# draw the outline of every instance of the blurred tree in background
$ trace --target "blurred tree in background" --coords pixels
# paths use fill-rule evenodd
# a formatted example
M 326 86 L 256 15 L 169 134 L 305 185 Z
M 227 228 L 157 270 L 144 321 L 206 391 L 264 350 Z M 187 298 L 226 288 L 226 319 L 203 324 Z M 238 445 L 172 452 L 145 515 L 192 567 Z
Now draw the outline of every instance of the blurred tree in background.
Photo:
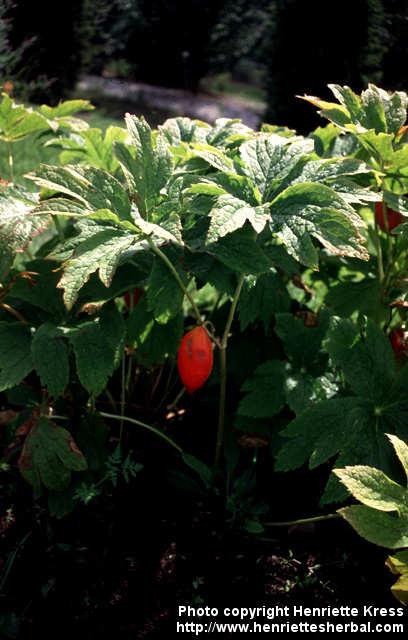
M 389 36 L 388 41 L 388 48 L 384 60 L 384 85 L 393 89 L 408 90 L 408 0 L 385 0 L 384 5 L 386 9 L 386 23 Z
M 314 0 L 307 2 L 300 0 L 277 0 L 274 25 L 270 35 L 270 64 L 267 84 L 268 100 L 267 121 L 282 123 L 306 131 L 320 123 L 308 106 L 294 97 L 305 93 L 321 96 L 328 96 L 327 83 L 348 84 L 358 91 L 369 81 L 381 84 L 383 75 L 382 66 L 387 47 L 387 34 L 385 14 L 381 0 L 345 0 L 334 8 L 324 0 Z
M 209 71 L 209 47 L 212 31 L 227 0 L 138 0 L 139 20 L 134 21 L 124 57 L 134 66 L 134 72 L 139 80 L 167 87 L 180 87 L 196 91 L 201 78 Z
M 406 70 L 408 63 L 408 0 L 344 0 L 334 8 L 325 0 L 166 0 L 71 0 L 62 5 L 53 0 L 0 0 L 0 79 L 19 83 L 19 96 L 36 101 L 55 102 L 69 93 L 81 72 L 116 76 L 166 87 L 183 88 L 197 91 L 204 77 L 231 74 L 233 80 L 266 90 L 267 102 L 266 121 L 285 124 L 305 132 L 320 123 L 319 119 L 308 106 L 294 96 L 305 93 L 328 97 L 327 83 L 348 84 L 358 91 L 371 80 L 390 89 L 406 89 Z
M 30 86 L 30 98 L 35 101 L 43 101 L 51 104 L 57 102 L 74 84 L 78 76 L 80 69 L 81 44 L 77 27 L 82 7 L 82 0 L 71 0 L 63 4 L 52 0 L 14 0 L 10 12 L 10 27 L 8 35 L 9 41 L 13 51 L 17 51 L 22 42 L 33 42 L 34 44 L 23 51 L 19 63 L 18 76 Z
M 102 74 L 108 64 L 124 58 L 124 52 L 128 44 L 130 36 L 136 25 L 143 23 L 138 0 L 87 0 L 83 0 L 78 31 L 81 44 L 81 68 L 88 73 Z M 127 72 L 134 75 L 131 64 L 125 66 Z

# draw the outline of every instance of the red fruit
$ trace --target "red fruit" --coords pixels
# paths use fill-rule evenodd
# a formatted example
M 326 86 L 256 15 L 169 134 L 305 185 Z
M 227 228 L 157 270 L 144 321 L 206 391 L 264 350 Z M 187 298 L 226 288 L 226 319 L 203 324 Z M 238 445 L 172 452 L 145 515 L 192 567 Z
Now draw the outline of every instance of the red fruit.
M 398 212 L 383 204 L 383 202 L 375 202 L 375 219 L 378 225 L 383 231 L 390 232 L 404 221 L 404 217 Z M 386 221 L 384 215 L 383 206 L 385 206 L 386 212 Z
M 136 287 L 133 291 L 133 307 L 135 307 L 138 303 L 140 299 L 143 294 L 143 289 L 137 288 Z M 124 296 L 124 298 L 127 308 L 130 309 L 131 307 L 131 294 L 130 292 L 126 292 Z
M 181 341 L 178 353 L 178 369 L 181 380 L 189 393 L 192 393 L 202 387 L 211 373 L 213 366 L 213 350 L 212 343 L 205 328 L 200 325 L 184 335 Z
M 390 342 L 394 352 L 397 357 L 408 356 L 408 332 L 401 328 L 396 328 L 391 331 L 389 335 Z

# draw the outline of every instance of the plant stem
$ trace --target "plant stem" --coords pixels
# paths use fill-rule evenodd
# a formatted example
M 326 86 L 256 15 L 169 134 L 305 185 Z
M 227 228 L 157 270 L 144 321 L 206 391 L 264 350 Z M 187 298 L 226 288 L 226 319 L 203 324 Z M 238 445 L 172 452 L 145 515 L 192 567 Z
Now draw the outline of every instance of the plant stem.
M 176 407 L 178 403 L 183 396 L 186 390 L 185 387 L 182 387 L 175 399 L 167 408 L 168 413 L 169 412 L 173 410 L 172 409 Z
M 289 521 L 274 522 L 262 523 L 266 527 L 287 527 L 296 525 L 309 524 L 322 521 L 341 518 L 341 516 L 337 513 L 333 513 L 335 514 L 330 514 L 312 517 L 310 518 L 306 518 Z
M 375 236 L 376 248 L 378 268 L 378 275 L 381 286 L 384 279 L 384 274 L 383 257 L 382 252 L 381 241 L 380 237 L 377 222 L 375 228 Z
M 214 470 L 218 469 L 220 465 L 225 428 L 226 391 L 227 381 L 227 369 L 226 348 L 222 346 L 220 348 L 220 387 L 219 398 L 218 421 L 218 425 L 216 439 L 216 445 L 214 463 Z
M 12 147 L 12 143 L 9 141 L 7 141 L 7 150 L 8 158 L 9 172 L 10 182 L 14 183 L 14 163 Z
M 244 281 L 245 276 L 241 274 L 234 295 L 227 320 L 222 338 L 219 344 L 220 354 L 220 392 L 219 401 L 218 424 L 216 440 L 216 445 L 214 463 L 214 471 L 220 466 L 225 427 L 226 390 L 227 384 L 227 348 L 229 335 L 237 306 Z
M 99 412 L 101 416 L 107 418 L 131 423 L 141 427 L 155 434 L 166 442 L 180 453 L 184 453 L 182 448 L 168 436 L 158 429 L 141 421 L 129 417 L 124 415 L 122 416 L 117 415 L 103 412 Z
M 2 577 L 0 583 L 0 593 L 3 592 L 5 585 L 17 556 L 19 552 L 24 546 L 27 541 L 32 534 L 32 531 L 29 531 L 17 544 L 17 545 L 13 552 L 10 553 L 6 562 L 2 573 Z
M 179 274 L 174 266 L 167 256 L 158 248 L 150 238 L 148 238 L 148 243 L 152 250 L 166 265 L 176 280 L 179 286 L 190 303 L 196 317 L 198 324 L 203 324 L 200 312 L 193 298 L 187 289 Z
M 125 353 L 123 353 L 121 365 L 121 391 L 120 414 L 120 418 L 121 418 L 119 439 L 120 447 L 122 444 L 123 433 L 124 423 L 123 424 L 124 417 L 125 406 L 126 396 L 126 362 Z

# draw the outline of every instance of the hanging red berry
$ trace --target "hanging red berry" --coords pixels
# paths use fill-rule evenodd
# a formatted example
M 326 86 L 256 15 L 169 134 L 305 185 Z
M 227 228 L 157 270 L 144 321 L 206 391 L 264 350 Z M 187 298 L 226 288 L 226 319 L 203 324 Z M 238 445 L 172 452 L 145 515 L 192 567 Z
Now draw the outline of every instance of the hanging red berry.
M 178 369 L 181 380 L 189 393 L 192 393 L 202 387 L 211 373 L 213 366 L 213 345 L 205 328 L 200 325 L 184 335 L 181 341 L 178 353 Z

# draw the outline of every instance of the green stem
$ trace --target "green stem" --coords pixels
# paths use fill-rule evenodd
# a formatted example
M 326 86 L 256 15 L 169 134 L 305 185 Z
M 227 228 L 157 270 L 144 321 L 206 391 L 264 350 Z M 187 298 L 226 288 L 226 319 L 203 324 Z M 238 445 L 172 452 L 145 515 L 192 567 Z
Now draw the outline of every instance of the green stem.
M 7 148 L 8 160 L 9 172 L 10 182 L 14 183 L 14 177 L 15 179 L 14 172 L 14 163 L 12 147 L 12 143 L 9 141 L 7 141 Z
M 376 248 L 377 258 L 378 270 L 378 274 L 380 285 L 382 285 L 384 278 L 384 272 L 383 257 L 382 252 L 381 241 L 379 233 L 379 228 L 376 222 L 375 229 L 375 236 Z
M 105 393 L 108 399 L 114 410 L 115 411 L 117 410 L 116 403 L 116 402 L 112 394 L 107 387 L 106 389 L 105 387 Z
M 183 396 L 186 390 L 183 386 L 177 395 L 174 401 L 167 407 L 167 411 L 169 412 L 174 408 L 175 408 L 180 400 Z
M 227 381 L 227 370 L 226 347 L 221 346 L 219 351 L 220 357 L 220 387 L 219 398 L 218 419 L 218 423 L 216 439 L 216 445 L 214 463 L 214 469 L 218 469 L 220 465 L 225 428 L 226 391 Z
M 3 574 L 0 583 L 0 592 L 3 592 L 5 585 L 10 573 L 14 563 L 20 550 L 22 549 L 32 533 L 30 530 L 20 541 L 17 545 L 13 552 L 10 554 L 3 570 Z
M 219 347 L 220 351 L 220 391 L 219 400 L 218 423 L 214 464 L 215 471 L 220 466 L 225 428 L 226 391 L 227 383 L 227 353 L 228 340 L 232 324 L 241 292 L 244 282 L 245 276 L 241 275 L 236 288 L 223 334 Z
M 126 364 L 125 353 L 122 357 L 121 368 L 121 393 L 120 412 L 120 416 L 121 420 L 120 427 L 119 439 L 120 447 L 122 444 L 123 433 L 124 425 L 124 416 L 126 397 Z
M 310 524 L 322 521 L 341 518 L 340 514 L 334 513 L 335 514 L 330 514 L 300 519 L 289 521 L 274 522 L 262 523 L 266 527 L 287 527 L 297 525 Z
M 100 412 L 100 416 L 107 418 L 131 423 L 141 427 L 155 434 L 166 442 L 180 453 L 182 454 L 184 453 L 182 448 L 168 436 L 158 429 L 141 421 L 131 418 L 127 416 L 119 416 L 114 414 L 110 414 L 105 412 Z
M 176 269 L 172 263 L 168 258 L 154 243 L 149 237 L 148 242 L 152 250 L 166 265 L 171 272 L 184 294 L 188 299 L 196 317 L 198 324 L 203 324 L 200 312 L 193 298 L 187 289 L 179 274 Z

